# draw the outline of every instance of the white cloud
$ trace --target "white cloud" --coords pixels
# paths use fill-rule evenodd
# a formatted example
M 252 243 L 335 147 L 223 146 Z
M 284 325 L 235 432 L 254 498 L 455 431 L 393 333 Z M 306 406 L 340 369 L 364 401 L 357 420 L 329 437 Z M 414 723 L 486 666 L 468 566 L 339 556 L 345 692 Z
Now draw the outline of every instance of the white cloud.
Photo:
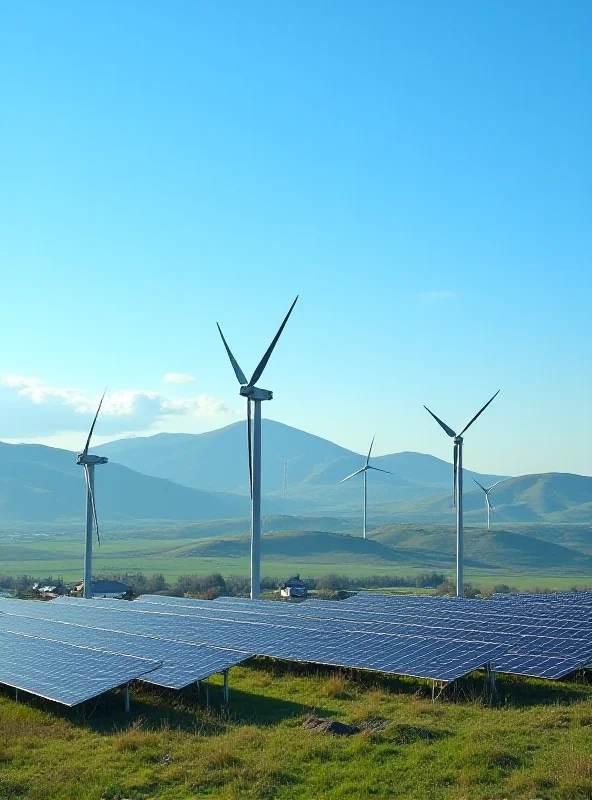
M 85 431 L 89 426 L 98 405 L 99 397 L 77 387 L 55 387 L 47 385 L 39 378 L 14 375 L 4 376 L 0 384 L 0 437 L 12 439 L 49 436 L 70 431 Z M 151 390 L 117 390 L 108 392 L 103 403 L 97 434 L 108 435 L 125 432 L 147 431 L 156 426 L 162 427 L 169 420 L 186 418 L 188 424 L 197 419 L 228 421 L 228 418 L 236 418 L 238 412 L 227 404 L 209 395 L 202 394 L 181 398 L 170 397 Z
M 176 384 L 189 383 L 195 381 L 195 377 L 187 373 L 173 372 L 169 372 L 171 373 L 166 373 L 163 377 L 164 382 L 171 383 L 178 383 Z

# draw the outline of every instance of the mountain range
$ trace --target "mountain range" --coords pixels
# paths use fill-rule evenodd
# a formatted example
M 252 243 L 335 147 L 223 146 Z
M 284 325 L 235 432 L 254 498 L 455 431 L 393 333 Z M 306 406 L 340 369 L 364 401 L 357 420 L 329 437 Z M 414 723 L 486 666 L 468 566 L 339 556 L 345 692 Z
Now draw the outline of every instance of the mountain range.
M 205 521 L 248 517 L 249 508 L 245 423 L 237 423 L 218 430 L 198 435 L 169 434 L 121 439 L 92 449 L 96 453 L 109 457 L 109 464 L 96 470 L 96 492 L 100 520 L 122 523 L 133 520 Z M 366 457 L 324 439 L 274 421 L 263 420 L 263 511 L 267 516 L 283 512 L 283 464 L 287 461 L 286 511 L 293 515 L 332 516 L 356 522 L 361 510 L 362 489 L 360 477 L 342 484 L 342 479 L 362 466 Z M 16 445 L 0 443 L 0 522 L 62 523 L 83 518 L 85 498 L 83 473 L 73 452 L 39 445 Z M 452 492 L 452 464 L 427 454 L 405 452 L 372 458 L 372 464 L 395 474 L 372 472 L 369 477 L 369 519 L 372 524 L 407 522 L 453 523 Z M 507 478 L 492 493 L 493 521 L 499 523 L 592 523 L 592 477 L 551 473 Z M 468 524 L 484 524 L 484 496 L 471 479 L 488 486 L 504 476 L 465 471 L 465 518 Z
M 339 512 L 360 507 L 360 479 L 339 483 L 343 478 L 359 469 L 365 461 L 365 456 L 343 448 L 325 439 L 271 420 L 262 420 L 262 480 L 265 513 L 273 513 L 268 501 L 283 496 L 284 461 L 287 461 L 287 491 L 288 509 L 293 513 Z M 179 434 L 158 434 L 154 436 L 122 439 L 94 448 L 95 452 L 143 473 L 170 480 L 192 488 L 248 494 L 248 468 L 245 423 L 235 423 L 220 429 L 199 435 Z M 401 501 L 450 491 L 452 483 L 451 464 L 429 455 L 411 452 L 403 452 L 372 458 L 372 464 L 393 474 L 374 472 L 368 477 L 372 502 Z M 465 480 L 469 481 L 473 477 L 487 485 L 501 478 L 497 475 L 486 475 L 464 470 Z

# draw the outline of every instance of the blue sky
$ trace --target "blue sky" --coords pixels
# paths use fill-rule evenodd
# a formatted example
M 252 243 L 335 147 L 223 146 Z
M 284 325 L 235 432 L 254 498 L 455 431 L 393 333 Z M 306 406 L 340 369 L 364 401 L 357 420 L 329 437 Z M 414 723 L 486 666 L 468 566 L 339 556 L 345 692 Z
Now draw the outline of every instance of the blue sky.
M 251 373 L 296 293 L 301 298 L 260 385 L 275 391 L 265 415 L 362 451 L 376 432 L 376 453 L 415 449 L 450 459 L 450 442 L 421 407 L 424 402 L 453 427 L 460 426 L 500 387 L 500 396 L 467 436 L 464 459 L 471 469 L 514 474 L 555 470 L 592 474 L 592 424 L 590 420 L 592 111 L 590 98 L 592 7 L 588 1 L 446 2 L 183 2 L 34 2 L 5 4 L 0 29 L 2 188 L 0 195 L 0 255 L 2 262 L 0 437 L 13 441 L 32 440 L 76 448 L 83 439 L 91 408 L 106 384 L 110 390 L 96 440 L 163 430 L 200 432 L 240 419 L 245 410 L 215 327 L 219 321 L 245 372 Z

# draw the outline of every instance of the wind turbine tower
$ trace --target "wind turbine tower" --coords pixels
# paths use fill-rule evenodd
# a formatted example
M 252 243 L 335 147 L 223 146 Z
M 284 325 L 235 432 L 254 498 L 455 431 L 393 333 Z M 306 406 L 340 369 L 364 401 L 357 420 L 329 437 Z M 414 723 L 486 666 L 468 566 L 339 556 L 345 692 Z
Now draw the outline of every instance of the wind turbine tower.
M 474 478 L 473 480 L 483 491 L 485 495 L 486 512 L 487 522 L 487 530 L 490 531 L 490 513 L 493 508 L 490 502 L 489 498 L 489 494 L 496 486 L 502 482 L 502 480 L 498 481 L 487 489 Z
M 493 396 L 458 434 L 439 418 L 426 406 L 424 407 L 454 442 L 453 456 L 454 468 L 454 504 L 456 508 L 457 563 L 457 569 L 456 592 L 457 596 L 462 597 L 464 592 L 463 573 L 463 482 L 462 461 L 463 435 L 468 429 L 493 401 L 500 390 L 498 390 Z
M 83 598 L 92 599 L 92 558 L 93 536 L 93 523 L 96 530 L 97 540 L 100 547 L 100 539 L 94 492 L 94 472 L 95 466 L 108 463 L 108 458 L 94 455 L 88 453 L 95 426 L 105 394 L 104 392 L 92 423 L 84 449 L 77 457 L 77 464 L 83 466 L 86 486 L 86 525 L 84 571 Z
M 252 375 L 251 379 L 248 381 L 231 351 L 218 324 L 217 326 L 228 356 L 240 385 L 239 394 L 247 399 L 247 435 L 251 504 L 251 600 L 260 596 L 260 547 L 261 525 L 261 402 L 273 400 L 273 393 L 265 389 L 261 389 L 255 385 L 261 376 L 278 341 L 298 299 L 297 295 L 273 340 Z M 251 405 L 255 407 L 251 415 Z
M 363 503 L 363 538 L 366 539 L 367 527 L 367 474 L 369 470 L 380 471 L 389 474 L 393 474 L 392 472 L 369 465 L 372 449 L 375 437 L 373 436 L 366 461 L 363 467 L 340 481 L 342 483 L 350 479 L 359 474 L 363 474 L 363 488 L 364 492 Z

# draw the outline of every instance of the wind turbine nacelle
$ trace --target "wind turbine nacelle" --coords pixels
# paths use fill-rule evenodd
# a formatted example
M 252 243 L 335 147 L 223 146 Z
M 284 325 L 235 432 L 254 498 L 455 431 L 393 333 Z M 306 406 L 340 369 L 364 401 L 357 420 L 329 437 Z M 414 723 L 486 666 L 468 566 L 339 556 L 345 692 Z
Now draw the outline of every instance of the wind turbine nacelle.
M 273 399 L 273 394 L 271 391 L 252 386 L 247 385 L 240 386 L 240 395 L 251 399 L 252 400 L 267 401 Z
M 108 463 L 108 458 L 90 454 L 79 453 L 77 459 L 77 464 L 80 465 L 88 464 L 89 465 L 100 465 Z

